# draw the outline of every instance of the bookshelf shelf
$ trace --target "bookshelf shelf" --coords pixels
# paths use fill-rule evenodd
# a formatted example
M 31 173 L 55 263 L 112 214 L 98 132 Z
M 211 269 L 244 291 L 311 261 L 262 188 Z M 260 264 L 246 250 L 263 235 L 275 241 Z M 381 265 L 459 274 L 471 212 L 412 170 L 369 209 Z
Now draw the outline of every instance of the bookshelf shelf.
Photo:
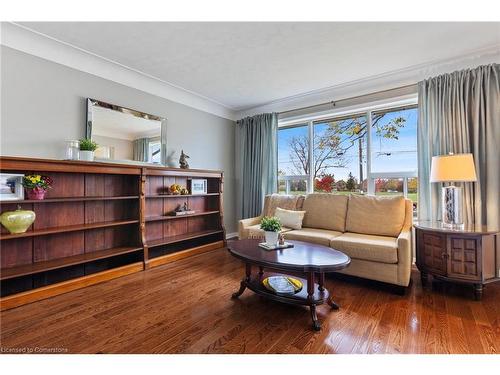
M 23 265 L 14 267 L 6 268 L 0 270 L 0 280 L 5 280 L 17 277 L 29 275 L 38 273 L 90 262 L 129 253 L 143 250 L 143 247 L 118 247 L 109 249 L 102 250 L 66 257 L 45 261 L 36 262 L 31 264 Z
M 222 233 L 222 230 L 204 230 L 206 231 L 201 231 L 183 234 L 174 236 L 166 237 L 157 240 L 153 240 L 148 242 L 148 246 L 149 248 L 160 246 L 167 245 L 180 242 L 199 238 Z
M 198 194 L 192 195 L 194 194 L 182 195 L 164 194 L 160 194 L 148 195 L 147 194 L 146 199 L 163 198 L 181 198 L 198 197 L 215 196 L 219 196 L 219 193 L 209 193 L 205 194 Z
M 42 236 L 61 233 L 93 229 L 110 227 L 133 224 L 140 222 L 137 220 L 122 220 L 120 221 L 116 221 L 102 222 L 87 224 L 74 225 L 64 226 L 60 226 L 52 228 L 32 230 L 24 233 L 16 234 L 4 234 L 0 235 L 0 240 L 9 240 L 19 238 L 31 237 L 36 236 Z
M 135 200 L 140 198 L 138 195 L 136 196 L 117 196 L 101 197 L 103 196 L 97 197 L 80 197 L 58 198 L 52 198 L 40 200 L 29 200 L 7 201 L 0 201 L 0 205 L 15 204 L 36 204 L 51 203 L 74 202 L 85 202 L 96 201 L 127 200 Z
M 171 215 L 171 216 L 167 215 L 161 216 L 148 217 L 146 218 L 146 222 L 157 221 L 169 220 L 182 219 L 193 217 L 204 216 L 210 215 L 219 214 L 219 211 L 209 211 L 205 212 L 198 212 L 193 214 L 189 214 L 176 216 Z

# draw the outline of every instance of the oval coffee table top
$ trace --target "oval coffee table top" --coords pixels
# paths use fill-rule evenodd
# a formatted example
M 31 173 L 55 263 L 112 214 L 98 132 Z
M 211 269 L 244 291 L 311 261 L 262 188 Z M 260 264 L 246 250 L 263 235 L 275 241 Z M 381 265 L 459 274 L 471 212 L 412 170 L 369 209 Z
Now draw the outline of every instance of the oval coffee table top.
M 261 266 L 276 267 L 284 270 L 288 270 L 308 272 L 331 272 L 340 270 L 346 268 L 351 262 L 350 258 L 345 254 L 339 251 L 326 246 L 306 242 L 289 240 L 288 242 L 293 243 L 295 247 L 277 250 L 265 250 L 257 245 L 263 240 L 255 239 L 246 239 L 240 240 L 228 241 L 227 247 L 230 253 L 236 257 Z

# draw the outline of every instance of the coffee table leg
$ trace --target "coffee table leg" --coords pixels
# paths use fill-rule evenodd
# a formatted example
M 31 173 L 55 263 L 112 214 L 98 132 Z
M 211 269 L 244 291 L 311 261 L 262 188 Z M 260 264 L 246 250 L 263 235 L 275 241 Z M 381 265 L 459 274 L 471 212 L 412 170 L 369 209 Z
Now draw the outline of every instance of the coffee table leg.
M 245 269 L 246 273 L 245 278 L 241 281 L 240 285 L 240 289 L 237 292 L 233 293 L 231 298 L 233 298 L 234 299 L 239 297 L 245 290 L 247 286 L 247 283 L 250 282 L 251 274 L 251 268 L 252 268 L 250 263 L 246 263 L 245 265 Z
M 321 325 L 318 319 L 316 311 L 316 305 L 312 302 L 314 298 L 314 289 L 315 281 L 314 272 L 308 272 L 307 282 L 308 300 L 312 303 L 309 305 L 310 309 L 311 316 L 313 323 L 313 329 L 317 331 L 321 330 Z
M 313 323 L 313 328 L 316 332 L 317 331 L 321 330 L 321 324 L 318 319 L 316 312 L 316 306 L 314 305 L 310 305 L 311 319 L 312 317 Z
M 321 273 L 319 273 L 319 281 L 318 279 L 319 287 L 319 291 L 323 291 L 325 290 L 324 286 L 325 280 L 325 276 L 323 272 Z
M 325 285 L 325 274 L 323 273 L 319 273 L 318 279 L 318 283 L 319 285 L 318 290 L 322 292 L 323 291 L 325 290 L 324 283 Z M 328 305 L 333 309 L 338 310 L 340 307 L 330 296 L 327 301 Z
M 264 272 L 264 270 L 262 266 L 259 266 L 259 271 L 258 276 L 259 274 L 259 279 L 262 279 Z
M 330 309 L 338 310 L 340 308 L 339 304 L 338 304 L 333 300 L 331 296 L 330 296 L 327 301 L 327 304 L 332 308 Z
M 335 310 L 338 310 L 340 307 L 340 305 L 338 304 L 330 297 L 327 302 L 330 307 Z

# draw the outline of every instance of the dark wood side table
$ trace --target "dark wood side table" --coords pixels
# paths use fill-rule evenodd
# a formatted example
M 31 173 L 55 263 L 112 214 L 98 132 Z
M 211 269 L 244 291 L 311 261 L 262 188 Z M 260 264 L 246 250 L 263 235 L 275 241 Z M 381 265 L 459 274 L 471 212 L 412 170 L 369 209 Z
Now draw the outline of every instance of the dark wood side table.
M 428 275 L 431 275 L 435 278 L 452 282 L 472 284 L 474 288 L 474 298 L 479 301 L 482 297 L 484 284 L 500 281 L 500 236 L 498 230 L 490 230 L 484 227 L 478 229 L 471 225 L 467 225 L 462 228 L 450 228 L 443 226 L 441 222 L 421 221 L 414 224 L 416 232 L 416 264 L 421 273 L 421 278 L 423 286 L 427 283 Z

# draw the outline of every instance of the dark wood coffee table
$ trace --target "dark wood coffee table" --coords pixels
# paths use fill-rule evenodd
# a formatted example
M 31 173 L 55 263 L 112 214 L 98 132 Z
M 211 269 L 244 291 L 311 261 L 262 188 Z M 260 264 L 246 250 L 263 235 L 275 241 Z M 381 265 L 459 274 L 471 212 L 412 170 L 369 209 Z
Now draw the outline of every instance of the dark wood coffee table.
M 229 241 L 227 246 L 230 253 L 237 258 L 241 259 L 245 263 L 246 273 L 240 284 L 240 288 L 231 298 L 237 298 L 248 288 L 258 294 L 277 301 L 292 304 L 309 306 L 313 323 L 314 330 L 320 330 L 321 326 L 316 313 L 316 307 L 326 302 L 334 309 L 338 309 L 339 305 L 333 301 L 324 285 L 325 273 L 341 270 L 349 266 L 351 260 L 346 254 L 328 247 L 321 245 L 297 241 L 287 241 L 294 244 L 293 248 L 269 251 L 262 249 L 257 244 L 263 240 L 250 239 Z M 277 295 L 268 290 L 263 286 L 264 270 L 300 277 L 305 287 L 296 294 L 287 296 Z M 256 266 L 260 269 L 257 275 L 252 275 L 252 266 Z

